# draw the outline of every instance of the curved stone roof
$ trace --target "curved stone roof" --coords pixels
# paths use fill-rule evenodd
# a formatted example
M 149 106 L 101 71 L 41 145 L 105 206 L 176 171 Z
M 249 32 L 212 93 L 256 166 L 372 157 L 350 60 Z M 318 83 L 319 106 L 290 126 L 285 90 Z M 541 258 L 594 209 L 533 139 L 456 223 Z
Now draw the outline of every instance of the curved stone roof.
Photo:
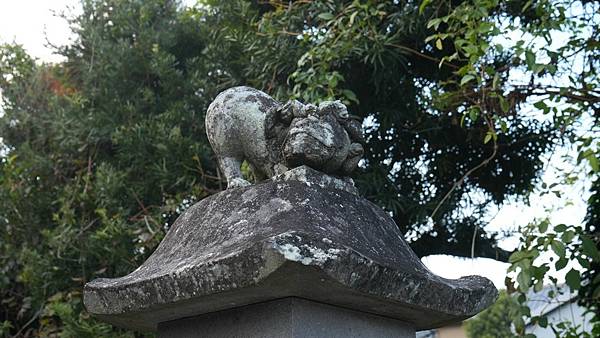
M 454 280 L 444 279 L 430 272 L 410 248 L 390 216 L 379 207 L 357 195 L 348 179 L 342 180 L 302 167 L 272 180 L 248 187 L 227 190 L 209 197 L 191 207 L 175 222 L 162 242 L 144 264 L 128 275 L 120 278 L 94 280 L 84 287 L 84 304 L 90 313 L 118 326 L 153 331 L 160 322 L 286 297 L 297 297 L 399 319 L 412 324 L 418 329 L 433 328 L 470 317 L 492 304 L 498 294 L 492 283 L 484 277 L 472 276 Z

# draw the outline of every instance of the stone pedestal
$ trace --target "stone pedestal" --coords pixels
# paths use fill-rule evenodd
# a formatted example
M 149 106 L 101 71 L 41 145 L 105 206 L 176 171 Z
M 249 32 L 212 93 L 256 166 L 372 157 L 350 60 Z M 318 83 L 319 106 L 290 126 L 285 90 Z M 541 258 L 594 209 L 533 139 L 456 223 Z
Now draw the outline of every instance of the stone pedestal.
M 353 337 L 394 338 L 415 338 L 415 330 L 413 326 L 398 320 L 356 311 L 293 297 L 251 305 L 158 324 L 158 338 L 188 338 L 203 337 L 226 338 L 239 337 L 247 338 L 270 337 L 289 338 L 312 337 L 349 338 Z
M 424 266 L 405 241 L 397 226 L 385 211 L 358 195 L 350 180 L 331 177 L 306 167 L 300 167 L 260 184 L 225 191 L 202 200 L 180 216 L 156 250 L 143 265 L 125 277 L 93 280 L 84 287 L 84 304 L 90 313 L 105 321 L 122 327 L 149 331 L 158 330 L 164 337 L 183 336 L 187 332 L 199 332 L 198 336 L 227 336 L 231 333 L 254 330 L 258 336 L 278 336 L 281 331 L 284 337 L 331 337 L 342 330 L 344 322 L 356 337 L 381 337 L 395 329 L 395 337 L 414 336 L 414 330 L 434 328 L 463 320 L 483 310 L 495 300 L 497 292 L 492 283 L 483 277 L 472 276 L 451 280 L 434 275 Z

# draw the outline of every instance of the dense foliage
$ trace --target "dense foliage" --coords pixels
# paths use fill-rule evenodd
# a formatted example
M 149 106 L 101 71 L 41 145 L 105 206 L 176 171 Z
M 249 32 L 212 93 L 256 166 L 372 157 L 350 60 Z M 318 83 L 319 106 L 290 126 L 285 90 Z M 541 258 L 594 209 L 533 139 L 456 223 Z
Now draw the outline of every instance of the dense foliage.
M 464 324 L 466 333 L 468 338 L 514 338 L 514 333 L 512 330 L 512 319 L 518 305 L 515 299 L 514 299 L 504 291 L 501 291 L 497 301 L 490 307 L 473 318 L 468 320 Z
M 77 41 L 59 52 L 67 57 L 62 65 L 38 65 L 17 46 L 4 46 L 0 51 L 0 67 L 4 114 L 0 128 L 5 147 L 0 168 L 0 258 L 2 301 L 0 318 L 13 327 L 8 332 L 23 336 L 60 334 L 73 337 L 114 335 L 110 326 L 92 324 L 82 310 L 81 287 L 93 277 L 123 275 L 136 268 L 161 240 L 167 227 L 187 205 L 222 188 L 204 131 L 202 113 L 211 97 L 216 95 L 215 81 L 209 74 L 214 67 L 202 54 L 205 34 L 194 18 L 169 1 L 86 1 L 81 16 L 72 19 Z
M 498 235 L 484 230 L 487 207 L 500 204 L 508 198 L 524 198 L 534 189 L 544 164 L 541 156 L 561 141 L 579 142 L 584 159 L 597 171 L 596 144 L 579 137 L 572 127 L 585 116 L 597 117 L 597 35 L 586 33 L 569 35 L 570 48 L 548 53 L 549 62 L 536 60 L 537 49 L 523 45 L 504 50 L 491 41 L 503 33 L 504 22 L 511 22 L 537 36 L 558 28 L 552 7 L 557 1 L 394 1 L 291 1 L 205 0 L 193 8 L 183 8 L 172 0 L 82 0 L 83 13 L 69 18 L 76 41 L 57 50 L 66 60 L 56 65 L 41 64 L 27 55 L 20 46 L 0 46 L 0 87 L 3 97 L 0 130 L 3 145 L 0 151 L 0 334 L 21 336 L 58 335 L 69 337 L 134 336 L 89 318 L 81 305 L 81 287 L 92 278 L 124 275 L 139 265 L 155 247 L 176 217 L 193 202 L 224 188 L 204 132 L 203 117 L 207 106 L 220 90 L 242 84 L 257 87 L 282 100 L 294 97 L 315 103 L 326 98 L 342 98 L 363 122 L 368 141 L 367 154 L 355 178 L 363 195 L 390 211 L 418 255 L 439 254 L 508 258 L 508 253 L 496 247 Z M 560 88 L 540 88 L 535 79 L 558 73 L 571 52 L 580 48 L 587 53 L 590 67 L 584 67 L 583 80 Z M 520 105 L 533 96 L 537 107 L 553 118 L 541 119 L 522 113 Z M 535 78 L 521 87 L 510 83 L 510 71 L 521 70 Z M 554 109 L 553 99 L 569 105 L 570 109 Z M 598 8 L 595 1 L 582 1 L 582 5 Z M 590 219 L 590 232 L 599 229 Z
M 579 225 L 574 218 L 572 224 L 554 224 L 550 218 L 544 218 L 523 226 L 519 247 L 509 258 L 510 265 L 507 287 L 519 303 L 513 322 L 516 335 L 531 337 L 524 324 L 549 326 L 557 337 L 597 337 L 600 333 L 600 321 L 598 305 L 600 298 L 600 278 L 597 267 L 600 261 L 598 211 L 598 179 L 600 168 L 598 160 L 600 123 L 600 80 L 598 73 L 600 62 L 600 3 L 596 1 L 529 1 L 516 7 L 517 2 L 503 2 L 492 0 L 478 0 L 459 4 L 447 15 L 430 20 L 429 25 L 437 31 L 427 39 L 442 47 L 445 42 L 451 42 L 458 51 L 441 61 L 468 60 L 467 64 L 456 71 L 454 81 L 461 86 L 434 98 L 444 104 L 457 100 L 465 105 L 465 118 L 472 120 L 483 119 L 488 121 L 488 131 L 483 143 L 497 144 L 499 138 L 510 130 L 513 122 L 506 117 L 514 113 L 525 115 L 520 109 L 520 99 L 532 104 L 539 118 L 552 121 L 553 129 L 559 132 L 555 149 L 562 153 L 561 159 L 569 164 L 552 184 L 543 184 L 535 190 L 540 194 L 552 193 L 560 197 L 563 190 L 593 182 L 586 221 Z M 545 283 L 560 284 L 558 276 L 562 273 L 570 292 L 578 292 L 579 302 L 584 305 L 594 314 L 586 327 L 577 326 L 569 321 L 549 323 L 545 314 L 533 316 L 527 303 L 530 289 L 540 293 Z M 514 17 L 508 16 L 494 17 L 499 9 L 518 14 Z M 511 60 L 508 64 L 498 66 L 497 59 Z M 571 202 L 563 198 L 565 207 Z

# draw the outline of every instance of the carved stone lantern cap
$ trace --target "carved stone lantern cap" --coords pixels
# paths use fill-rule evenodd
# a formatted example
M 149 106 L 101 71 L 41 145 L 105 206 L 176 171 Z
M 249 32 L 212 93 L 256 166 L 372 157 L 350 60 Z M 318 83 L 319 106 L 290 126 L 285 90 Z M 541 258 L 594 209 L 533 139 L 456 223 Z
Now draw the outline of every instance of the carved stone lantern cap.
M 358 195 L 350 178 L 338 178 L 301 166 L 259 184 L 227 190 L 204 199 L 190 208 L 178 218 L 156 250 L 140 267 L 125 277 L 110 279 L 97 279 L 85 285 L 84 304 L 90 313 L 105 321 L 122 327 L 143 330 L 156 330 L 158 323 L 288 297 L 296 297 L 358 311 L 394 318 L 410 324 L 417 329 L 427 329 L 462 320 L 479 312 L 495 301 L 498 292 L 488 279 L 475 275 L 454 280 L 445 279 L 431 273 L 409 247 L 395 223 L 385 211 Z

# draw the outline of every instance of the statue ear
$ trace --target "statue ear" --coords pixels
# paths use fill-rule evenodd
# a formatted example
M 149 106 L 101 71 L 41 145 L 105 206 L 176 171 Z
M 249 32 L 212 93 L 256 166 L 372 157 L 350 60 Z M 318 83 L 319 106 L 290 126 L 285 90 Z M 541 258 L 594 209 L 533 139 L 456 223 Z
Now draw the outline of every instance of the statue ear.
M 334 105 L 334 101 L 322 101 L 318 106 L 318 114 L 322 116 L 333 112 Z
M 278 123 L 281 106 L 279 105 L 278 105 L 267 110 L 265 118 L 265 134 L 266 138 L 272 138 L 277 135 L 275 135 L 276 125 Z
M 303 106 L 300 102 L 296 100 L 291 100 L 282 105 L 280 104 L 271 108 L 267 110 L 264 123 L 265 129 L 265 134 L 267 138 L 271 138 L 276 137 L 278 132 L 282 127 L 284 128 L 289 127 L 294 116 L 294 111 L 298 109 L 298 105 Z
M 337 100 L 335 101 L 324 101 L 319 104 L 319 115 L 333 114 L 337 119 L 348 119 L 349 115 L 346 107 L 341 101 Z
M 289 100 L 280 108 L 279 113 L 279 118 L 281 122 L 285 125 L 289 125 L 294 117 L 299 117 L 303 108 L 303 104 L 296 100 Z

